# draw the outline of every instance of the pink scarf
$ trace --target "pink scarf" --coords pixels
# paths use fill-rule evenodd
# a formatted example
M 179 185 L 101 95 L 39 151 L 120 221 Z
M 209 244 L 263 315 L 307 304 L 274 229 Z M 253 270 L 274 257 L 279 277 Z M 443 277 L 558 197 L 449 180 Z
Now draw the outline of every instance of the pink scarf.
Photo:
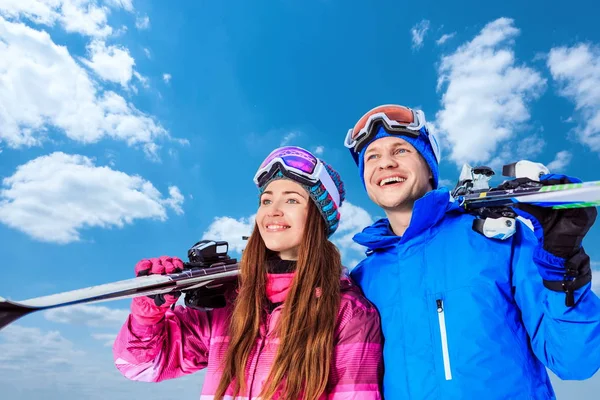
M 295 275 L 295 271 L 291 273 L 283 273 L 275 274 L 267 273 L 266 292 L 267 298 L 273 303 L 280 303 L 284 301 L 290 288 L 292 284 L 292 281 Z

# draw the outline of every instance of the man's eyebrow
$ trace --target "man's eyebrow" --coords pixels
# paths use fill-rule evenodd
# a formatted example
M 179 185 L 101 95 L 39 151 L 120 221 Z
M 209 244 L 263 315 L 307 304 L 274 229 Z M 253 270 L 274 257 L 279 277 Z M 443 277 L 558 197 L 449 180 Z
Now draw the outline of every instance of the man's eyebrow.
M 373 146 L 375 147 L 371 147 L 364 153 L 367 154 L 374 152 L 379 151 L 380 151 L 379 147 L 377 146 Z
M 383 150 L 378 146 L 372 146 L 374 147 L 370 147 L 365 153 L 365 155 L 374 152 L 380 152 Z M 399 147 L 402 147 L 408 145 L 408 142 L 404 141 L 396 143 L 395 143 L 390 146 L 391 149 L 395 149 Z

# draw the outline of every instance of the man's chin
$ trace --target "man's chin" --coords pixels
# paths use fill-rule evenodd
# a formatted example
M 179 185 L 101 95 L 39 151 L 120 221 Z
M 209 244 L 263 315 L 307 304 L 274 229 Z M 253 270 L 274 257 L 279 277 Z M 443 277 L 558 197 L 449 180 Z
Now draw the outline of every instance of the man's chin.
M 407 200 L 407 196 L 405 192 L 401 190 L 395 191 L 390 191 L 378 197 L 376 203 L 381 207 L 387 208 L 390 207 L 395 207 L 402 206 Z
M 402 210 L 406 208 L 406 203 L 402 202 L 399 202 L 395 203 L 385 203 L 380 205 L 381 208 L 385 211 L 398 211 Z

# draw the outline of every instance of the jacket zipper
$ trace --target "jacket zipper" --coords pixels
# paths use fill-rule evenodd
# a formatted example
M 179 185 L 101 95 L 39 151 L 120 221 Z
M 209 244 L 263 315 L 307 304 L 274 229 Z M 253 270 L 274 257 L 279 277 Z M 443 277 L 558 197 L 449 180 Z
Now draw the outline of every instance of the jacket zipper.
M 443 299 L 437 299 L 436 302 L 437 305 L 438 319 L 440 331 L 442 350 L 445 378 L 447 380 L 451 380 L 452 378 L 449 355 L 447 337 L 445 317 L 443 303 Z
M 248 392 L 249 399 L 252 399 L 252 393 L 258 367 L 260 357 L 263 350 L 266 342 L 266 338 L 269 333 L 269 326 L 272 315 L 272 311 L 271 313 L 267 315 L 266 322 L 266 331 L 264 337 L 261 333 L 260 341 L 256 355 L 255 360 L 255 365 L 253 370 Z

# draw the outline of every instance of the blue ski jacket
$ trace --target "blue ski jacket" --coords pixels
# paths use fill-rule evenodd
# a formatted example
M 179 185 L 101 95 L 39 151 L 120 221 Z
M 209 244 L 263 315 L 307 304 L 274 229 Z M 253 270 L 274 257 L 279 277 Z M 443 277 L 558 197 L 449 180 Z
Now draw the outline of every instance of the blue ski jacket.
M 575 307 L 565 306 L 565 294 L 545 288 L 533 255 L 538 243 L 533 231 L 518 219 L 516 234 L 505 240 L 488 239 L 472 229 L 473 216 L 466 213 L 452 200 L 447 189 L 441 188 L 428 193 L 415 203 L 410 224 L 402 238 L 392 232 L 387 219 L 381 219 L 354 236 L 354 241 L 367 247 L 367 257 L 352 270 L 351 276 L 362 288 L 366 296 L 380 311 L 384 339 L 384 373 L 383 390 L 385 400 L 407 399 L 554 399 L 555 395 L 545 366 L 562 379 L 588 379 L 600 368 L 600 301 L 588 284 L 575 292 Z

